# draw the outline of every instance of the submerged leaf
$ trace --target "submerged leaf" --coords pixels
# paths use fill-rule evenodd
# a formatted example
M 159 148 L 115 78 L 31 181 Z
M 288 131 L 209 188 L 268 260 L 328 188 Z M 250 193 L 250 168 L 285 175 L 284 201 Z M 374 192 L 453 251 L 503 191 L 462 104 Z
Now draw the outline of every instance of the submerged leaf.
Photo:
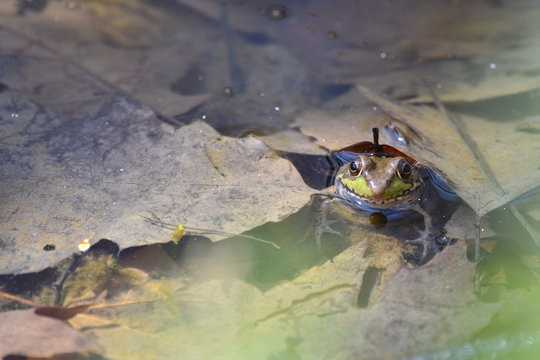
M 513 95 L 533 90 L 540 88 L 540 66 L 536 60 L 540 53 L 540 48 L 537 44 L 504 51 L 499 51 L 494 54 L 486 54 L 470 59 L 456 59 L 425 63 L 420 66 L 402 69 L 360 78 L 357 82 L 375 91 L 382 93 L 390 93 L 394 98 L 403 99 L 407 103 L 432 103 L 433 99 L 422 84 L 421 80 L 428 82 L 437 92 L 438 97 L 445 103 L 469 103 L 481 100 Z
M 462 238 L 439 254 L 428 264 L 420 268 L 402 267 L 398 258 L 386 250 L 379 253 L 374 249 L 387 247 L 394 241 L 380 234 L 361 233 L 362 240 L 323 264 L 307 270 L 290 281 L 282 283 L 265 292 L 240 280 L 230 279 L 199 281 L 192 284 L 176 297 L 176 303 L 167 305 L 170 310 L 179 309 L 178 313 L 169 316 L 166 324 L 152 315 L 161 312 L 156 307 L 153 312 L 137 312 L 127 318 L 141 324 L 141 330 L 159 326 L 158 338 L 142 336 L 120 328 L 96 329 L 111 359 L 122 359 L 135 350 L 144 357 L 151 355 L 160 358 L 189 356 L 226 359 L 279 357 L 290 358 L 292 353 L 299 358 L 375 359 L 384 358 L 394 359 L 440 349 L 466 341 L 488 323 L 498 306 L 480 303 L 474 293 L 474 277 L 476 264 L 465 258 L 465 242 Z M 462 207 L 449 226 L 449 231 L 455 235 L 462 235 L 459 228 L 472 220 L 469 209 Z M 365 275 L 374 267 L 380 276 L 374 279 L 375 288 L 367 294 L 361 294 L 369 277 Z M 368 306 L 359 306 L 361 295 L 368 297 Z
M 66 8 L 64 2 L 50 2 L 44 12 L 36 16 L 23 18 L 13 15 L 14 5 L 7 2 L 0 4 L 0 36 L 2 40 L 0 47 L 0 78 L 2 82 L 25 93 L 31 100 L 63 116 L 78 117 L 95 116 L 114 95 L 122 92 L 152 108 L 156 112 L 174 123 L 174 116 L 185 113 L 209 99 L 208 91 L 204 89 L 197 93 L 181 94 L 173 89 L 172 83 L 188 71 L 195 57 L 195 50 L 185 51 L 186 44 L 194 41 L 193 36 L 204 36 L 196 33 L 188 35 L 185 30 L 181 40 L 177 38 L 171 46 L 163 36 L 172 25 L 189 27 L 191 20 L 186 16 L 180 22 L 170 12 L 162 11 L 139 1 L 121 1 L 90 1 L 74 10 Z M 102 35 L 108 40 L 120 46 L 113 47 L 103 41 Z M 151 44 L 152 48 L 144 46 Z

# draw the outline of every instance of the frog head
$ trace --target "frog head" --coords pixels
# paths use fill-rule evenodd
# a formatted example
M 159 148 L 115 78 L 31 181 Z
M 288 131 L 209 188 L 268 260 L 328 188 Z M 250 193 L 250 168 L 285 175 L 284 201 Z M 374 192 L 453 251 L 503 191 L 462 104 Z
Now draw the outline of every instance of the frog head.
M 422 183 L 422 179 L 417 168 L 409 160 L 399 156 L 391 157 L 376 155 L 359 155 L 355 160 L 342 166 L 337 174 L 335 183 L 338 194 L 343 198 L 359 204 L 383 209 L 417 201 L 419 187 Z

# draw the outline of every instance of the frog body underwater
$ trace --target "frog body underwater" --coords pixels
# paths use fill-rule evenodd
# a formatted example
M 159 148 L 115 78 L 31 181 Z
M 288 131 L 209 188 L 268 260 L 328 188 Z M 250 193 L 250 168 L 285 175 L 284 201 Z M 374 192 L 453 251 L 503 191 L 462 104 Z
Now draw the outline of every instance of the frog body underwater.
M 334 186 L 327 189 L 332 199 L 342 202 L 354 211 L 367 215 L 379 213 L 390 220 L 400 219 L 413 212 L 420 214 L 423 218 L 423 227 L 418 238 L 407 242 L 420 245 L 422 250 L 421 259 L 425 259 L 429 248 L 434 239 L 440 242 L 447 241 L 445 237 L 438 237 L 442 232 L 434 228 L 431 212 L 440 199 L 452 201 L 458 198 L 454 191 L 433 171 L 407 155 L 388 145 L 382 145 L 378 143 L 378 129 L 374 127 L 373 132 L 374 142 L 364 141 L 337 151 L 332 154 L 341 165 L 334 179 Z M 333 221 L 328 220 L 327 202 L 323 202 L 320 214 L 319 225 L 315 232 L 316 240 L 319 246 L 323 233 L 338 233 L 329 226 Z

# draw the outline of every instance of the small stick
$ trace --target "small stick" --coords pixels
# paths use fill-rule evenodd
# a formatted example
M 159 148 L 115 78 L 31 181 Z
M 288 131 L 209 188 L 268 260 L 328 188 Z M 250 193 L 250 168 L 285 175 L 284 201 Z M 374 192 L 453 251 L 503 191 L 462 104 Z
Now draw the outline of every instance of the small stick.
M 161 300 L 158 299 L 149 299 L 145 300 L 139 300 L 127 301 L 118 303 L 104 304 L 91 305 L 88 309 L 89 310 L 101 309 L 106 308 L 116 307 L 130 305 L 142 304 L 156 302 Z
M 376 148 L 380 147 L 379 146 L 379 129 L 377 127 L 373 127 L 375 128 L 372 128 L 373 138 L 373 142 Z
M 38 304 L 28 300 L 3 292 L 0 291 L 0 297 L 4 298 L 21 303 L 27 305 L 34 307 L 40 306 Z

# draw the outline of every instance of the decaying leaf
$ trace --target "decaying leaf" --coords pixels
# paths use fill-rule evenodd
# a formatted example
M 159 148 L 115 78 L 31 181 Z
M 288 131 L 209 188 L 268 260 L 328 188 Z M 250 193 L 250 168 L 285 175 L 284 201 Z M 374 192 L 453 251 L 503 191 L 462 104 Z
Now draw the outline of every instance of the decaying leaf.
M 103 290 L 93 301 L 86 304 L 68 307 L 50 306 L 39 306 L 33 311 L 37 315 L 44 316 L 55 319 L 67 321 L 67 320 L 71 319 L 77 315 L 84 312 L 90 308 L 93 304 L 102 302 L 107 294 L 107 292 Z
M 80 305 L 72 307 L 57 307 L 47 306 L 36 308 L 34 311 L 36 315 L 45 316 L 56 319 L 61 320 L 68 320 L 80 313 L 86 311 L 91 305 L 90 303 L 86 305 Z
M 11 355 L 16 355 L 40 358 L 48 358 L 57 355 L 76 353 L 84 353 L 91 352 L 100 354 L 102 350 L 92 333 L 78 331 L 72 328 L 63 321 L 46 316 L 37 315 L 33 309 L 4 312 L 0 314 L 0 357 Z
M 2 186 L 0 191 L 3 199 L 0 220 L 2 228 L 1 273 L 16 273 L 34 271 L 47 267 L 75 252 L 80 241 L 92 235 L 97 240 L 104 238 L 117 242 L 121 248 L 171 240 L 173 232 L 144 222 L 140 216 L 152 211 L 168 223 L 233 233 L 240 233 L 269 221 L 277 221 L 306 205 L 313 190 L 307 187 L 292 164 L 276 155 L 262 142 L 252 137 L 237 139 L 223 137 L 205 123 L 198 122 L 177 130 L 158 121 L 149 108 L 119 95 L 107 104 L 107 111 L 92 119 L 69 119 L 56 116 L 34 105 L 17 92 L 5 91 L 0 95 L 1 122 Z M 55 244 L 56 251 L 43 251 L 45 244 Z M 212 240 L 219 240 L 224 236 L 208 235 Z

